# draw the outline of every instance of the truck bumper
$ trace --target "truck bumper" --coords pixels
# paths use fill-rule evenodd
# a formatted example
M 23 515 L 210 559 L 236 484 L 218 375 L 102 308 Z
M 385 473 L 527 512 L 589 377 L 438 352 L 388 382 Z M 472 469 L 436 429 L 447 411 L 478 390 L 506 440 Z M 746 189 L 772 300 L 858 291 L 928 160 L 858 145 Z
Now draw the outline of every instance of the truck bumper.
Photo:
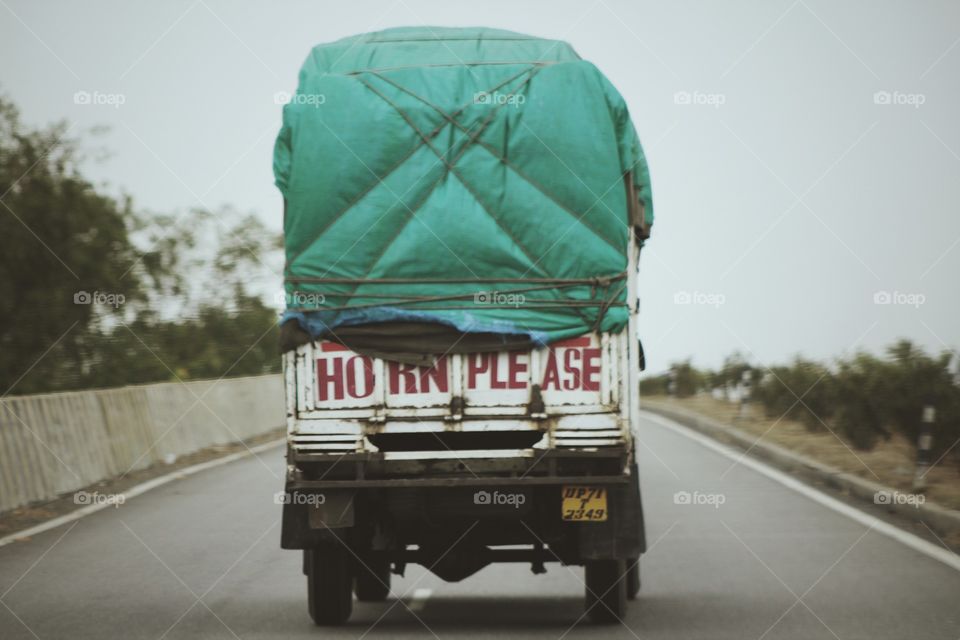
M 632 461 L 626 446 L 590 449 L 535 449 L 480 451 L 461 450 L 453 451 L 432 451 L 428 457 L 419 452 L 317 454 L 306 453 L 288 447 L 287 490 L 311 490 L 341 488 L 364 488 L 406 486 L 479 486 L 514 482 L 520 476 L 525 484 L 567 484 L 571 483 L 614 484 L 627 481 Z
M 455 477 L 288 480 L 287 500 L 283 507 L 281 546 L 288 549 L 309 549 L 338 538 L 362 554 L 377 553 L 397 562 L 416 561 L 411 553 L 430 557 L 431 549 L 445 549 L 454 542 L 468 555 L 479 555 L 498 562 L 498 552 L 488 547 L 500 545 L 531 545 L 542 557 L 572 565 L 595 559 L 635 559 L 646 550 L 643 516 L 636 466 L 631 464 L 625 474 L 598 476 L 570 475 L 532 475 L 524 477 Z M 572 522 L 561 519 L 561 486 L 601 486 L 607 489 L 608 518 L 600 522 Z M 490 492 L 514 498 L 501 504 L 479 503 L 477 494 Z M 386 532 L 390 543 L 379 545 L 372 540 Z M 408 551 L 410 545 L 419 545 L 421 552 Z M 309 497 L 323 496 L 322 504 L 317 500 Z

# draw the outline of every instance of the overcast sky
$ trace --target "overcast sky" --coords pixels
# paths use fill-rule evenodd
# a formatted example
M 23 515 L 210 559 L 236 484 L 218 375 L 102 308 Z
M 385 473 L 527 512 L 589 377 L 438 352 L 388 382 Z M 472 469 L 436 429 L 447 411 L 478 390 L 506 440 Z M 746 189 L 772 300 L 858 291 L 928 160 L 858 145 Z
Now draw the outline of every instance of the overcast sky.
M 797 354 L 827 359 L 860 347 L 876 351 L 901 336 L 935 350 L 960 345 L 960 117 L 960 3 L 947 0 L 835 2 L 804 0 L 665 2 L 452 2 L 403 0 L 378 2 L 100 1 L 0 0 L 0 90 L 17 104 L 32 126 L 67 118 L 79 132 L 101 124 L 112 128 L 99 142 L 113 157 L 86 169 L 96 180 L 133 196 L 138 207 L 162 212 L 225 204 L 256 213 L 272 228 L 281 228 L 281 199 L 273 184 L 270 156 L 281 113 L 274 94 L 294 90 L 299 67 L 312 45 L 356 33 L 403 25 L 489 26 L 566 40 L 607 74 L 626 99 L 650 162 L 657 219 L 641 265 L 642 335 L 652 371 L 691 355 L 696 365 L 716 366 L 735 349 L 761 364 L 773 364 Z

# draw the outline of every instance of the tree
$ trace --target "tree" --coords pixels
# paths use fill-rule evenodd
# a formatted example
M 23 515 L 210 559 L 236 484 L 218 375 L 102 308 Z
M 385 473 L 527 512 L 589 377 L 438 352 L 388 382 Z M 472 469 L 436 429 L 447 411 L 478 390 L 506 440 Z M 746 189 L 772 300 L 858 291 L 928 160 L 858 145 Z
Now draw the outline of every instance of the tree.
M 177 218 L 158 216 L 156 225 L 144 224 L 139 232 L 154 247 L 150 255 L 175 275 L 163 279 L 163 289 L 151 290 L 151 306 L 132 321 L 107 327 L 98 335 L 97 373 L 87 380 L 85 386 L 107 386 L 163 380 L 184 380 L 279 372 L 277 312 L 250 290 L 250 283 L 259 279 L 280 279 L 266 263 L 280 248 L 279 235 L 268 231 L 257 218 L 226 207 L 216 211 L 192 210 Z M 126 362 L 125 371 L 118 372 L 109 363 Z
M 67 137 L 67 126 L 61 123 L 39 131 L 25 128 L 15 107 L 0 96 L 0 236 L 4 244 L 0 256 L 0 394 L 23 393 L 67 387 L 81 378 L 90 347 L 86 339 L 90 328 L 107 316 L 121 316 L 126 306 L 144 302 L 146 297 L 141 276 L 151 268 L 135 272 L 128 270 L 138 256 L 127 230 L 134 217 L 129 200 L 119 201 L 99 193 L 78 171 L 76 142 Z
M 763 404 L 768 415 L 772 417 L 784 417 L 802 422 L 810 431 L 826 430 L 825 423 L 833 414 L 837 400 L 836 385 L 833 374 L 827 366 L 797 356 L 789 366 L 773 366 L 767 375 L 763 376 L 756 385 L 754 397 Z
M 672 364 L 670 368 L 670 376 L 673 387 L 672 394 L 679 398 L 692 396 L 701 388 L 702 384 L 700 372 L 692 366 L 690 360 Z
M 158 381 L 267 373 L 279 371 L 277 313 L 262 300 L 264 289 L 279 289 L 279 270 L 266 266 L 280 252 L 280 235 L 266 230 L 257 218 L 226 207 L 216 211 L 194 210 L 181 215 L 136 213 L 129 198 L 117 199 L 106 196 L 81 175 L 79 141 L 67 137 L 64 123 L 36 131 L 24 127 L 14 106 L 0 97 L 0 387 L 0 395 L 120 385 Z M 259 280 L 276 280 L 272 287 L 250 286 Z
M 934 431 L 933 452 L 937 458 L 960 438 L 960 393 L 950 368 L 952 355 L 948 350 L 931 356 L 907 340 L 901 339 L 886 350 L 891 362 L 888 371 L 889 379 L 885 381 L 884 403 L 890 427 L 903 434 L 912 442 L 917 441 L 923 408 L 928 405 L 934 407 L 937 415 Z

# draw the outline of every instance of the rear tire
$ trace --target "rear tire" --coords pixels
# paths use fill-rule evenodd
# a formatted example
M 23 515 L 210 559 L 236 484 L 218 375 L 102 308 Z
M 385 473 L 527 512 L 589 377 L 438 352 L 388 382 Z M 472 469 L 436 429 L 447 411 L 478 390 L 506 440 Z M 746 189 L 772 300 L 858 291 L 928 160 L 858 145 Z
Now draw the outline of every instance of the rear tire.
M 390 562 L 385 560 L 371 561 L 364 560 L 364 563 L 358 563 L 355 587 L 357 599 L 362 602 L 378 602 L 386 600 L 390 592 L 391 577 L 390 568 Z
M 633 558 L 626 561 L 628 568 L 626 578 L 626 594 L 628 600 L 634 600 L 641 589 L 640 562 L 639 558 Z
M 314 549 L 305 551 L 304 558 L 307 573 L 308 593 L 308 606 L 311 618 L 317 626 L 332 626 L 344 624 L 352 613 L 352 587 L 353 583 L 352 568 L 348 552 L 341 544 L 324 544 Z
M 627 592 L 626 563 L 622 560 L 592 560 L 585 563 L 586 590 L 585 605 L 589 619 L 594 623 L 601 624 L 608 624 L 621 621 L 626 612 Z

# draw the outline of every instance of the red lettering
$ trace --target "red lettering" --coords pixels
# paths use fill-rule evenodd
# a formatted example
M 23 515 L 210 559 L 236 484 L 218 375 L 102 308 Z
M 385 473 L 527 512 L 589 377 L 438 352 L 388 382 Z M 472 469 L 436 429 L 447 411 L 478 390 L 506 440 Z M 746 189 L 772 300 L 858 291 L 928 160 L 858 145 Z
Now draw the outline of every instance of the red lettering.
M 543 390 L 553 389 L 560 390 L 560 382 L 555 352 L 551 349 L 548 353 L 543 381 Z
M 416 383 L 415 366 L 403 364 L 392 361 L 388 363 L 389 377 L 389 394 L 400 394 L 401 384 L 401 376 L 403 381 L 403 393 L 417 393 Z
M 469 354 L 468 359 L 468 388 L 473 389 L 477 388 L 476 381 L 477 375 L 488 371 L 490 366 L 490 354 Z
M 599 384 L 600 362 L 601 350 L 598 348 L 588 348 L 584 350 L 583 361 L 583 388 L 587 391 L 599 391 Z
M 528 385 L 525 376 L 527 372 L 527 362 L 520 362 L 520 357 L 526 355 L 521 352 L 513 351 L 508 354 L 508 381 L 507 386 L 511 389 L 524 389 Z
M 491 360 L 491 374 L 490 389 L 504 389 L 508 387 L 506 381 L 499 379 L 498 370 L 500 358 L 498 353 L 491 354 L 490 362 Z
M 420 388 L 422 392 L 430 392 L 431 380 L 437 391 L 444 393 L 448 392 L 448 388 L 447 361 L 445 357 L 440 357 L 431 368 L 420 367 Z
M 366 397 L 372 394 L 374 389 L 374 376 L 373 363 L 371 358 L 364 356 L 354 356 L 347 361 L 345 369 L 347 374 L 347 391 L 350 396 L 354 398 L 361 398 Z M 362 394 L 357 388 L 357 381 L 361 378 L 361 372 L 364 385 Z M 357 371 L 358 364 L 362 368 L 362 372 Z
M 579 363 L 575 366 L 572 361 L 575 359 L 579 361 L 581 358 L 581 353 L 578 349 L 568 348 L 564 354 L 564 365 L 565 373 L 571 377 L 564 379 L 563 388 L 567 390 L 574 390 L 581 387 L 581 383 L 580 372 L 578 367 Z
M 317 358 L 317 375 L 318 395 L 319 401 L 323 402 L 330 399 L 328 387 L 333 384 L 333 399 L 340 400 L 344 398 L 343 372 L 343 359 L 339 357 L 331 358 Z M 329 370 L 328 365 L 332 365 Z

